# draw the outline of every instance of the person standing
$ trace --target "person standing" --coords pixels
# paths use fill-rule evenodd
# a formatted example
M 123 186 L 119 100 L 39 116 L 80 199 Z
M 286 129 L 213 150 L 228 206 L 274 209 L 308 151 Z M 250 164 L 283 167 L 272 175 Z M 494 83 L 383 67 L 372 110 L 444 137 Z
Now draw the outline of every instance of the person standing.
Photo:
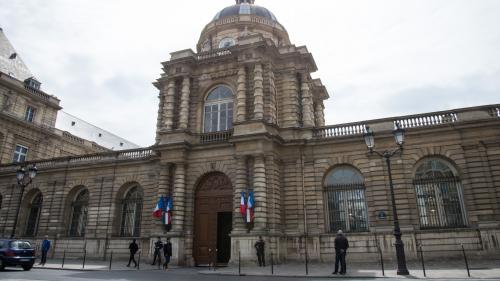
M 130 263 L 133 262 L 134 262 L 134 267 L 137 267 L 138 265 L 135 259 L 135 255 L 137 252 L 139 248 L 136 242 L 136 239 L 133 239 L 132 243 L 130 243 L 129 247 L 130 253 L 130 257 L 128 262 L 127 267 L 130 267 Z
M 168 270 L 168 265 L 170 261 L 170 259 L 172 255 L 172 245 L 170 241 L 170 237 L 169 239 L 168 237 L 166 243 L 164 243 L 163 251 L 164 251 L 165 262 L 163 266 L 164 269 L 167 270 Z
M 336 253 L 335 262 L 335 269 L 333 273 L 331 274 L 335 274 L 339 273 L 342 275 L 346 274 L 346 257 L 347 249 L 349 248 L 349 244 L 347 239 L 343 234 L 342 230 L 339 230 L 334 241 L 335 253 Z M 338 271 L 339 267 L 339 263 L 340 265 L 340 272 Z
M 256 242 L 254 246 L 256 250 L 259 266 L 260 267 L 265 267 L 265 243 L 261 236 L 259 236 L 259 240 Z
M 50 239 L 49 241 L 48 239 L 48 235 L 45 235 L 45 239 L 43 240 L 41 248 L 42 254 L 41 258 L 40 265 L 45 265 L 47 258 L 47 254 L 50 249 L 51 245 Z
M 159 239 L 155 242 L 154 247 L 154 257 L 152 265 L 154 265 L 156 264 L 156 260 L 158 257 L 158 264 L 161 265 L 161 251 L 163 248 L 163 244 L 160 237 L 157 238 Z

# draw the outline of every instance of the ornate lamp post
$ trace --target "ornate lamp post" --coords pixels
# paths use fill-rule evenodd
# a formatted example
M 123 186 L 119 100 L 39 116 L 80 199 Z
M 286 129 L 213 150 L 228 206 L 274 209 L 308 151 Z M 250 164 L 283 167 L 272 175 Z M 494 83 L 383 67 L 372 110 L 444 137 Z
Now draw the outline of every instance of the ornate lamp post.
M 15 236 L 18 219 L 19 214 L 25 187 L 29 185 L 36 176 L 37 174 L 37 169 L 35 164 L 34 164 L 32 165 L 31 165 L 27 168 L 26 166 L 22 166 L 17 170 L 16 175 L 18 185 L 21 189 L 21 192 L 17 206 L 16 214 L 14 224 L 11 235 L 11 238 L 14 238 Z
M 398 265 L 397 274 L 400 275 L 410 275 L 406 265 L 406 261 L 404 249 L 404 245 L 401 239 L 402 234 L 400 228 L 396 206 L 391 168 L 391 157 L 402 154 L 405 134 L 405 130 L 401 128 L 399 124 L 396 124 L 396 129 L 393 133 L 396 143 L 398 147 L 394 149 L 380 152 L 374 150 L 375 144 L 374 133 L 369 126 L 366 126 L 366 133 L 363 135 L 370 154 L 376 154 L 386 160 L 387 169 L 389 178 L 390 190 L 392 205 L 392 209 L 394 224 L 395 247 Z

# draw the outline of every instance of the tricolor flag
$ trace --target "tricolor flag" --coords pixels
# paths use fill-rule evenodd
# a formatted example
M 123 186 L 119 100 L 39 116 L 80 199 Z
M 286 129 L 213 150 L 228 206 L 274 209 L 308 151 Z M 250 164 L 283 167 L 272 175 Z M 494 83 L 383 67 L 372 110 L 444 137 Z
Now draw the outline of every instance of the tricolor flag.
M 163 196 L 162 195 L 157 203 L 155 208 L 153 212 L 153 216 L 159 218 L 163 217 L 162 216 L 162 212 L 164 211 L 165 205 L 165 200 Z
M 166 202 L 166 207 L 165 212 L 163 218 L 164 218 L 163 223 L 166 225 L 171 225 L 172 214 L 173 206 L 173 202 L 172 197 L 167 197 Z
M 247 207 L 245 201 L 245 192 L 241 192 L 240 208 L 240 212 L 242 216 L 244 221 L 246 221 L 246 217 Z
M 255 204 L 253 192 L 249 192 L 248 199 L 247 207 L 247 211 L 246 222 L 249 223 L 253 223 L 254 219 L 254 212 Z

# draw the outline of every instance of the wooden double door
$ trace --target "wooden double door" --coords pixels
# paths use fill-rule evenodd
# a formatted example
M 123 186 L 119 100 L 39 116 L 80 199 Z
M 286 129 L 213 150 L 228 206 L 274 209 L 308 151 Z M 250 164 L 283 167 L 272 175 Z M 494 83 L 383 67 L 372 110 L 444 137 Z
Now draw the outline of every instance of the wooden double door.
M 232 207 L 233 190 L 230 180 L 224 173 L 210 173 L 200 181 L 196 190 L 195 198 L 194 241 L 193 256 L 197 266 L 203 266 L 212 263 L 228 263 L 230 258 L 231 246 L 230 233 L 232 229 Z

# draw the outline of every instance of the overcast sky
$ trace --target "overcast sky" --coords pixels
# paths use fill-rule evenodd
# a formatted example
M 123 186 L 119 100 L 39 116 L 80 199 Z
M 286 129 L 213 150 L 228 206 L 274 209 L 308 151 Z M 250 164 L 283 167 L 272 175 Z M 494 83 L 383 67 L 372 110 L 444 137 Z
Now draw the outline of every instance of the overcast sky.
M 256 4 L 266 7 L 272 11 L 289 32 L 291 41 L 297 46 L 306 45 L 315 58 L 319 70 L 313 77 L 322 79 L 332 97 L 326 103 L 326 124 L 332 124 L 495 103 L 500 103 L 500 0 L 395 0 L 391 1 L 355 0 L 334 1 L 316 0 L 256 0 Z M 0 0 L 0 25 L 27 65 L 43 84 L 42 88 L 47 92 L 60 98 L 65 111 L 138 144 L 146 147 L 154 143 L 159 92 L 150 84 L 161 74 L 161 62 L 169 59 L 169 53 L 188 48 L 194 49 L 201 31 L 219 10 L 233 4 L 233 0 L 188 1 L 168 0 Z

